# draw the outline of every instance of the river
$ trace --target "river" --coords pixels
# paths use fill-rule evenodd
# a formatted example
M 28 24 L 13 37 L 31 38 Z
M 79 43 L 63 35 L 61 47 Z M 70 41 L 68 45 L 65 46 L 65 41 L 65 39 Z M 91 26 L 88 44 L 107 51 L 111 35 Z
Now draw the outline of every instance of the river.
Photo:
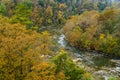
M 116 59 L 105 56 L 102 54 L 96 53 L 98 52 L 84 51 L 80 51 L 76 49 L 68 44 L 65 38 L 65 36 L 66 35 L 62 34 L 58 37 L 58 42 L 59 48 L 63 48 L 68 51 L 74 56 L 73 61 L 76 62 L 77 65 L 82 67 L 84 68 L 88 68 L 85 70 L 87 70 L 92 74 L 97 76 L 101 79 L 98 80 L 107 80 L 111 77 L 119 78 L 120 76 L 120 59 Z M 89 71 L 88 69 L 89 67 Z

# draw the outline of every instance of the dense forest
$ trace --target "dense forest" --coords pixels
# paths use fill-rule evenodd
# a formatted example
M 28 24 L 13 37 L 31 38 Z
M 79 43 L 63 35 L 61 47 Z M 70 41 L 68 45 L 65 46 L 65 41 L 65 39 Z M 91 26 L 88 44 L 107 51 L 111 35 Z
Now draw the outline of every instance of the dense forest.
M 120 0 L 0 0 L 0 80 L 119 80 L 120 78 Z M 104 56 L 117 59 L 119 68 L 119 70 L 117 66 L 117 77 L 111 76 L 107 79 L 100 78 L 91 72 L 92 69 L 88 70 L 81 66 L 86 64 L 79 64 L 74 61 L 74 56 L 70 53 L 74 53 L 73 51 L 66 48 L 66 46 L 59 46 L 58 39 L 61 34 L 63 34 L 65 38 L 66 44 L 71 48 L 75 48 L 75 51 L 89 51 L 92 55 L 91 51 Z M 65 43 L 62 44 L 65 45 Z M 91 66 L 86 66 L 89 67 Z

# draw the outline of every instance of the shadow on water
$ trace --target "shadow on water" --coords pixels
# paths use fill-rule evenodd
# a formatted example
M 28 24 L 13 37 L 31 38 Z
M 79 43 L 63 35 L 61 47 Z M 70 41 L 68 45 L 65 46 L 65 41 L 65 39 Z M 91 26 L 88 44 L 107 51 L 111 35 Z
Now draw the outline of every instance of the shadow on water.
M 93 58 L 92 59 L 92 60 L 96 66 L 101 67 L 105 67 L 103 66 L 110 67 L 115 67 L 116 65 L 116 63 L 112 62 L 111 61 L 108 57 L 98 56 Z
M 111 68 L 112 67 L 116 67 L 117 63 L 110 61 L 113 59 L 109 57 L 102 54 L 100 54 L 96 52 L 82 51 L 80 51 L 80 53 L 82 56 L 83 54 L 85 58 L 90 59 L 88 60 L 94 63 L 94 67 L 95 66 L 99 68 L 103 67 L 107 67 Z M 91 65 L 93 65 L 92 63 Z

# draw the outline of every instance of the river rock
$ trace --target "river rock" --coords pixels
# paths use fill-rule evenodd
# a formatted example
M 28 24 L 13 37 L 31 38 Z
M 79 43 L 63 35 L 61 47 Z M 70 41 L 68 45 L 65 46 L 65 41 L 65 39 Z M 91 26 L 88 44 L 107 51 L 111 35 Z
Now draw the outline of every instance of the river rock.
M 120 60 L 117 60 L 111 59 L 111 62 L 117 63 L 120 67 Z
M 80 58 L 76 58 L 72 60 L 74 61 L 72 62 L 79 62 L 83 60 Z
M 110 75 L 108 74 L 109 73 L 103 70 L 99 70 L 99 71 L 94 72 L 94 74 L 99 76 L 100 78 L 104 78 L 104 80 L 108 80 L 108 79 Z

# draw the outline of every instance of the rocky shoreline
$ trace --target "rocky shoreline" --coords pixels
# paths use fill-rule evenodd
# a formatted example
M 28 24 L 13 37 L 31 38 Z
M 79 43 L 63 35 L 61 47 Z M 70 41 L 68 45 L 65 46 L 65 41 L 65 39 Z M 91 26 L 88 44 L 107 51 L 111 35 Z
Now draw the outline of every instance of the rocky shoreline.
M 109 80 L 109 78 L 113 77 L 119 80 L 120 80 L 120 59 L 115 58 L 111 59 L 111 57 L 109 58 L 109 56 L 108 56 L 104 57 L 106 55 L 96 52 L 98 51 L 90 50 L 86 50 L 82 51 L 82 49 L 80 52 L 78 51 L 73 47 L 69 45 L 67 45 L 67 40 L 66 42 L 64 34 L 60 34 L 62 35 L 58 36 L 58 43 L 59 47 L 64 49 L 70 53 L 71 55 L 75 55 L 74 56 L 73 60 L 76 64 L 77 65 L 83 68 L 87 71 L 92 75 L 92 80 Z M 94 61 L 95 61 L 94 58 L 98 59 L 97 58 L 97 57 L 101 59 L 101 61 L 103 56 L 103 60 L 104 59 L 107 60 L 106 58 L 107 57 L 107 58 L 111 60 L 108 60 L 109 62 L 105 61 L 105 63 L 103 62 L 104 64 L 109 63 L 109 64 L 101 66 L 96 65 Z M 113 63 L 116 65 L 111 66 L 112 64 Z

